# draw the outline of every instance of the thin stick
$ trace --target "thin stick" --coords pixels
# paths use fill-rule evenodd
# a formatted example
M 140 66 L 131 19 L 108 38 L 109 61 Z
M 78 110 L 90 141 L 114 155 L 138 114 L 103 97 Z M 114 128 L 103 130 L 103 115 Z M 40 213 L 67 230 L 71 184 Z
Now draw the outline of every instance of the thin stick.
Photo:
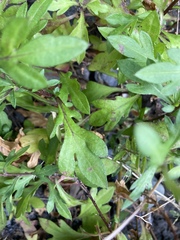
M 174 0 L 164 11 L 164 15 L 166 15 L 169 11 L 170 10 L 174 7 L 173 6 L 180 0 Z
M 97 205 L 95 201 L 88 190 L 86 186 L 81 182 L 80 181 L 80 186 L 84 191 L 90 199 L 92 202 L 94 206 L 99 214 L 99 215 L 105 224 L 107 228 L 111 233 L 112 231 L 112 230 L 109 225 L 102 213 Z
M 111 233 L 111 234 L 104 238 L 104 240 L 111 240 L 119 234 L 131 221 L 135 216 L 136 218 L 137 213 L 142 209 L 146 202 L 146 199 L 144 199 L 139 206 L 132 215 L 130 215 L 127 219 L 123 221 L 121 225 Z M 160 179 L 155 185 L 148 195 L 150 197 L 158 186 L 159 184 L 162 180 L 162 178 L 160 178 Z

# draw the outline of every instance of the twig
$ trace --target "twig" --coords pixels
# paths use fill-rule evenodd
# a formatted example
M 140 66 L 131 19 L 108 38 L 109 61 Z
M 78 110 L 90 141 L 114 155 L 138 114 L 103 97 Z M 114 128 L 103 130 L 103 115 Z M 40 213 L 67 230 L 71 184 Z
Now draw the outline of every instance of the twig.
M 104 240 L 111 240 L 119 234 L 131 221 L 135 216 L 136 218 L 136 216 L 141 209 L 142 209 L 146 202 L 146 199 L 144 199 L 139 206 L 132 215 L 130 215 L 127 219 L 123 221 L 121 225 L 111 233 L 111 234 L 104 238 Z M 158 186 L 162 179 L 160 177 L 160 179 L 153 188 L 148 195 L 150 197 Z
M 179 0 L 174 0 L 164 11 L 164 15 L 166 15 L 173 7 Z
M 111 233 L 112 231 L 112 230 L 109 225 L 102 213 L 97 205 L 95 201 L 92 197 L 86 186 L 81 182 L 80 181 L 80 186 L 84 191 L 92 202 L 94 206 L 99 214 L 99 215 L 105 224 L 107 228 Z
M 28 176 L 32 175 L 32 176 L 36 177 L 37 176 L 31 173 L 16 173 L 18 174 L 14 173 L 8 173 L 4 172 L 6 173 L 2 173 L 1 172 L 0 177 L 15 177 Z

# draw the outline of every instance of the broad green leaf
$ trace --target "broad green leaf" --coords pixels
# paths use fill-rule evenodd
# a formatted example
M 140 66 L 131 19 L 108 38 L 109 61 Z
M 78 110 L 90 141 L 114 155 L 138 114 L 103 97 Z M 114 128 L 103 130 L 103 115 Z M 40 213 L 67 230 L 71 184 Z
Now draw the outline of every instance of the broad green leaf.
M 9 21 L 3 30 L 0 43 L 1 43 L 1 53 L 0 51 L 1 56 L 7 56 L 14 52 L 26 38 L 29 30 L 28 29 L 28 20 L 24 18 L 14 18 L 13 20 Z
M 146 18 L 142 21 L 141 26 L 142 24 L 142 30 L 148 33 L 150 36 L 153 42 L 156 42 L 157 38 L 158 39 L 160 32 L 160 27 L 161 29 L 158 13 L 155 11 L 151 11 Z
M 63 0 L 55 0 L 57 1 L 53 1 L 48 8 L 49 11 L 58 11 L 57 14 L 57 15 L 61 15 L 67 11 L 71 6 L 76 6 L 79 4 L 75 1 L 71 0 L 61 1 Z
M 107 182 L 101 158 L 107 157 L 107 148 L 105 144 L 102 139 L 101 139 L 93 133 L 81 128 L 73 122 L 71 118 L 66 114 L 68 113 L 64 105 L 64 111 L 66 115 L 64 122 L 65 130 L 65 135 L 63 144 L 59 155 L 58 164 L 60 172 L 69 175 L 74 173 L 75 167 L 76 162 L 81 173 L 94 185 L 102 187 L 107 187 Z
M 25 18 L 27 14 L 28 7 L 27 2 L 23 2 L 25 3 L 21 4 L 21 7 L 20 5 L 16 13 L 16 17 L 24 17 Z
M 54 37 L 53 35 L 45 35 L 38 37 L 30 41 L 19 49 L 14 56 L 15 57 L 20 61 L 29 64 L 42 67 L 50 67 L 58 65 L 72 60 L 86 50 L 88 46 L 88 44 L 84 41 L 75 37 L 65 36 Z
M 180 65 L 175 65 L 169 62 L 164 62 L 160 63 L 152 64 L 142 69 L 135 74 L 135 76 L 145 81 L 158 84 L 161 83 L 163 83 L 169 81 L 177 81 L 177 85 L 180 80 Z
M 117 61 L 118 65 L 118 66 L 120 70 L 127 78 L 136 82 L 142 82 L 142 80 L 141 80 L 134 75 L 134 74 L 142 68 L 143 67 L 131 59 L 122 59 Z
M 180 166 L 175 166 L 177 167 L 172 168 L 168 173 L 169 178 L 172 179 L 178 179 L 180 176 Z
M 98 54 L 94 57 L 92 62 L 91 63 L 88 68 L 91 71 L 98 71 L 114 77 L 117 77 L 117 73 L 112 71 L 111 69 L 115 69 L 116 67 L 117 59 L 121 59 L 122 57 L 122 55 L 118 52 L 115 50 L 114 49 L 111 53 L 107 52 L 108 51 L 102 52 Z
M 112 93 L 117 92 L 122 92 L 123 90 L 123 89 L 115 87 L 109 87 L 102 84 L 97 83 L 92 81 L 89 81 L 87 84 L 86 88 L 83 92 L 86 96 L 88 98 L 89 102 L 91 102 L 98 99 L 105 97 L 106 97 Z
M 54 0 L 37 0 L 39 1 L 35 1 L 30 8 L 27 13 L 27 17 L 29 18 L 30 24 L 31 29 L 37 24 L 47 11 L 49 6 L 52 2 Z
M 178 35 L 170 33 L 163 31 L 163 32 L 169 40 L 169 41 L 165 43 L 167 43 L 167 47 L 170 48 L 180 48 L 180 35 Z
M 85 20 L 83 11 L 81 11 L 80 16 L 80 17 L 77 22 L 77 26 L 75 26 L 73 30 L 70 34 L 70 36 L 76 37 L 81 39 L 87 42 L 89 42 L 89 40 L 86 21 Z M 81 55 L 76 58 L 78 63 L 80 64 L 84 58 L 85 57 L 85 53 L 84 51 Z
M 60 79 L 63 85 L 67 88 L 67 92 L 70 94 L 72 101 L 72 102 L 76 108 L 80 110 L 82 113 L 89 114 L 90 112 L 90 108 L 89 103 L 87 99 L 85 94 L 80 90 L 80 85 L 76 79 L 70 79 L 71 73 L 67 73 L 69 74 L 62 74 Z M 60 92 L 60 99 L 61 97 L 61 90 Z
M 48 238 L 51 240 L 66 240 L 64 239 L 73 240 L 77 240 L 88 238 L 90 237 L 90 234 L 86 233 L 80 233 L 76 231 L 75 231 L 71 228 L 62 220 L 59 221 L 59 225 L 61 226 L 57 226 L 56 224 L 49 220 L 42 218 L 40 218 L 39 221 L 41 226 L 45 231 L 53 236 L 53 238 Z
M 30 89 L 37 89 L 35 90 L 41 89 L 47 87 L 47 81 L 44 76 L 41 75 L 37 70 L 32 67 L 26 65 L 22 63 L 18 63 L 11 61 L 4 61 L 0 63 L 1 67 L 20 87 L 24 87 Z
M 108 175 L 115 173 L 117 170 L 118 169 L 120 168 L 120 165 L 116 162 L 108 158 L 106 158 L 102 160 L 103 162 L 104 168 L 107 176 Z
M 127 117 L 133 105 L 138 98 L 140 96 L 137 96 L 139 95 L 128 98 L 118 97 L 117 96 L 115 100 L 95 100 L 93 103 L 93 104 L 96 108 L 100 108 L 101 109 L 93 113 L 92 114 L 90 117 L 90 124 L 94 126 L 100 126 L 105 125 L 105 131 L 108 131 L 114 128 L 117 123 L 119 122 L 122 117 Z
M 145 62 L 147 59 L 146 53 L 142 47 L 133 39 L 130 37 L 122 35 L 112 35 L 107 38 L 108 40 L 115 49 L 123 55 L 128 57 L 133 58 L 139 61 L 140 62 Z
M 98 192 L 96 188 L 92 188 L 90 193 L 100 210 L 103 214 L 107 213 L 108 209 L 106 204 L 110 201 L 114 193 L 114 187 L 108 187 L 107 189 L 103 189 Z M 79 216 L 81 218 L 89 216 L 90 217 L 92 215 L 97 214 L 97 211 L 94 205 L 90 199 L 88 199 L 86 203 L 81 206 L 81 212 Z
M 180 57 L 179 59 L 180 53 L 180 49 L 178 48 L 171 48 L 170 50 L 169 48 L 167 52 L 169 57 L 174 61 L 176 61 L 174 62 L 180 65 Z
M 117 28 L 109 27 L 98 27 L 98 29 L 101 34 L 105 39 L 109 36 L 112 31 L 116 29 Z
M 33 197 L 35 196 L 31 197 L 29 203 L 32 207 L 36 209 L 41 208 L 41 209 L 45 207 L 45 205 L 43 201 L 38 197 Z
M 133 16 L 129 14 L 121 13 L 115 13 L 113 14 L 112 14 L 107 17 L 106 16 L 106 21 L 111 25 L 113 26 L 126 25 L 129 23 L 133 22 L 135 20 L 136 16 Z
M 136 141 L 139 149 L 142 154 L 151 158 L 150 160 L 150 164 L 157 167 L 163 164 L 164 161 L 167 153 L 168 153 L 169 149 L 167 145 L 165 143 L 163 144 L 161 139 L 159 135 L 154 129 L 155 128 L 150 127 L 150 125 L 143 123 L 138 123 L 135 127 L 135 133 L 134 131 Z
M 152 41 L 149 35 L 145 32 L 144 31 L 140 31 L 139 38 L 140 41 L 147 57 L 147 58 L 155 61 L 154 54 L 154 49 Z
M 107 4 L 103 2 L 103 3 L 99 1 L 101 0 L 93 0 L 89 2 L 88 3 L 86 6 L 88 9 L 88 10 L 92 11 L 95 15 L 99 15 L 99 13 L 108 13 L 110 10 L 110 5 Z
M 57 189 L 59 193 L 60 196 L 64 202 L 67 206 L 68 207 L 73 207 L 78 205 L 82 205 L 83 203 L 80 201 L 76 199 L 67 193 L 65 191 L 61 186 L 60 183 L 56 182 Z
M 161 99 L 162 99 L 166 102 L 170 104 L 171 104 L 171 102 L 169 98 L 165 96 L 171 95 L 172 93 L 168 94 L 170 93 L 164 94 L 163 91 L 163 87 L 159 84 L 153 84 L 145 82 L 140 83 L 142 84 L 127 84 L 126 86 L 129 91 L 137 94 L 143 94 L 152 95 L 150 94 L 157 96 Z

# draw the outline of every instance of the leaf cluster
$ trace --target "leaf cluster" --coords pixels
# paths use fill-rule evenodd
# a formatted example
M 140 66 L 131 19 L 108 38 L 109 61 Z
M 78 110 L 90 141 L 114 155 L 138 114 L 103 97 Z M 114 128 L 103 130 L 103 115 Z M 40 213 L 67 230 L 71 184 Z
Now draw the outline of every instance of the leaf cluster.
M 121 187 L 126 192 L 125 199 L 118 199 L 124 217 L 126 209 L 142 196 L 144 192 L 153 188 L 153 180 L 156 173 L 162 174 L 166 187 L 171 190 L 176 200 L 180 201 L 179 188 L 177 180 L 180 176 L 179 148 L 180 144 L 180 94 L 179 90 L 180 84 L 180 43 L 178 35 L 167 33 L 163 24 L 163 13 L 168 6 L 162 1 L 155 1 L 147 7 L 146 2 L 132 1 L 128 4 L 120 0 L 95 0 L 83 1 L 37 0 L 30 6 L 27 2 L 3 0 L 0 7 L 0 139 L 1 143 L 0 170 L 0 231 L 5 227 L 7 220 L 4 210 L 4 206 L 9 217 L 14 216 L 21 219 L 34 208 L 45 208 L 49 214 L 56 209 L 59 215 L 64 219 L 72 220 L 71 208 L 80 206 L 80 212 L 77 218 L 82 220 L 82 227 L 75 231 L 70 228 L 64 220 L 59 220 L 59 226 L 49 220 L 40 219 L 40 223 L 43 229 L 55 239 L 98 239 L 109 231 L 110 213 L 111 208 L 108 204 L 111 199 L 115 199 L 116 192 L 115 183 L 108 183 L 107 176 L 112 175 L 121 180 L 122 176 L 127 176 L 131 179 L 129 172 L 136 174 L 137 179 L 132 182 L 129 192 L 125 186 Z M 116 87 L 107 86 L 90 80 L 83 86 L 75 71 L 74 65 L 79 67 L 87 65 L 89 71 L 102 73 L 115 78 L 118 82 Z M 7 108 L 9 104 L 14 109 L 21 109 L 25 117 L 29 117 L 23 124 L 23 128 L 17 133 L 12 127 L 14 122 L 8 118 Z M 89 193 L 91 197 L 84 200 L 78 199 L 62 187 L 68 182 L 70 188 L 76 183 L 81 189 L 85 185 L 91 189 Z M 148 107 L 144 105 L 143 98 L 148 95 L 159 101 L 161 108 L 155 117 L 150 116 Z M 45 184 L 50 192 L 45 202 L 36 196 L 39 188 Z M 123 218 L 117 213 L 113 220 L 112 227 L 121 222 Z M 109 148 L 113 149 L 114 153 L 113 159 L 109 158 Z M 120 236 L 126 239 L 125 235 Z

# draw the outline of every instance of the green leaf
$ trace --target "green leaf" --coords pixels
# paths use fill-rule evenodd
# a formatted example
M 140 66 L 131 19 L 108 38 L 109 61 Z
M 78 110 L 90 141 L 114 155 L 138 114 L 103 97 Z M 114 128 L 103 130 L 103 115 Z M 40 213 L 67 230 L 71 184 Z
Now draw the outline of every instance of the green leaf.
M 142 82 L 142 80 L 141 80 L 134 75 L 134 74 L 142 68 L 143 67 L 131 59 L 122 59 L 117 61 L 118 65 L 118 66 L 120 70 L 127 78 L 136 82 Z
M 145 81 L 153 83 L 158 83 L 156 84 L 163 83 L 169 81 L 177 81 L 177 86 L 180 79 L 180 65 L 175 65 L 169 62 L 162 62 L 164 63 L 160 63 L 152 64 L 142 69 L 135 74 L 135 76 Z
M 117 96 L 115 100 L 97 100 L 93 102 L 93 104 L 96 108 L 100 108 L 101 109 L 93 113 L 92 114 L 90 117 L 90 124 L 94 126 L 101 126 L 105 124 L 105 131 L 108 131 L 114 128 L 117 123 L 119 122 L 122 117 L 127 117 L 131 108 L 139 96 L 138 95 L 128 98 L 118 97 Z
M 27 210 L 29 206 L 29 202 L 31 198 L 34 194 L 35 192 L 43 182 L 41 181 L 37 181 L 35 185 L 24 189 L 24 190 L 23 194 L 21 198 L 18 202 L 17 204 L 16 217 L 18 218 L 22 215 L 24 215 Z
M 130 195 L 128 196 L 134 201 L 136 201 L 141 195 L 145 189 L 151 189 L 152 187 L 152 180 L 157 169 L 157 167 L 155 166 L 150 166 L 141 176 L 141 177 L 134 182 L 131 187 L 131 189 L 134 189 Z M 122 210 L 123 210 L 130 206 L 133 202 L 129 201 L 131 200 L 126 200 L 123 205 Z
M 88 81 L 87 86 L 86 84 L 86 88 L 83 92 L 86 96 L 88 98 L 89 102 L 91 102 L 98 99 L 106 97 L 112 93 L 116 92 L 120 92 L 124 91 L 120 88 L 114 87 L 109 87 L 102 84 L 97 83 L 92 81 Z
M 21 7 L 20 5 L 16 13 L 16 17 L 24 17 L 25 18 L 27 13 L 28 7 L 27 2 L 23 2 L 25 3 L 21 4 Z
M 155 11 L 151 11 L 146 18 L 142 21 L 141 26 L 142 24 L 142 30 L 148 33 L 150 36 L 153 42 L 156 42 L 157 38 L 158 39 L 160 32 L 161 27 L 160 24 L 158 13 Z
M 3 69 L 20 87 L 24 87 L 30 89 L 37 89 L 35 90 L 41 89 L 47 87 L 47 81 L 44 76 L 43 76 L 35 69 L 22 63 L 18 63 L 11 61 L 4 61 L 0 63 L 0 64 Z
M 55 0 L 57 1 L 53 1 L 50 5 L 48 9 L 50 11 L 58 11 L 57 13 L 58 15 L 62 15 L 64 13 L 72 6 L 76 6 L 79 4 L 76 1 L 70 0 L 63 1 L 59 0 Z
M 170 33 L 163 31 L 163 32 L 169 40 L 169 41 L 165 43 L 167 43 L 167 47 L 170 48 L 180 48 L 180 35 L 178 35 Z
M 120 168 L 120 165 L 114 161 L 108 158 L 106 158 L 102 160 L 103 162 L 104 167 L 105 169 L 106 175 L 109 175 L 115 173 L 117 170 L 118 169 Z
M 77 27 L 76 25 L 70 35 L 71 36 L 79 38 L 87 42 L 89 42 L 89 40 L 88 33 L 86 25 L 87 25 L 85 20 L 83 11 L 82 12 L 81 10 L 80 17 L 77 22 Z M 81 55 L 76 58 L 78 63 L 80 64 L 81 63 L 85 56 L 85 52 L 84 51 Z
M 44 15 L 46 13 L 49 6 L 52 2 L 54 0 L 37 0 L 39 1 L 35 1 L 30 8 L 27 13 L 27 17 L 29 18 L 31 30 L 35 25 L 36 27 L 36 25 Z
M 107 187 L 107 181 L 105 173 L 103 167 L 101 158 L 106 157 L 108 153 L 107 148 L 105 144 L 102 139 L 101 139 L 93 133 L 81 128 L 73 122 L 68 113 L 64 105 L 63 107 L 64 109 L 63 111 L 66 115 L 64 122 L 65 130 L 65 135 L 63 144 L 59 155 L 58 164 L 60 172 L 69 175 L 73 174 L 75 167 L 76 161 L 79 169 L 84 176 L 94 185 L 101 187 Z
M 4 171 L 7 171 L 7 167 L 12 163 L 15 161 L 19 160 L 20 157 L 28 150 L 29 146 L 25 146 L 27 147 L 22 147 L 21 149 L 16 152 L 14 151 L 16 150 L 12 150 L 9 154 L 6 159 L 6 162 L 4 166 Z
M 103 214 L 107 213 L 110 209 L 110 205 L 108 210 L 107 205 L 111 199 L 114 193 L 114 187 L 108 187 L 107 189 L 103 189 L 98 192 L 96 188 L 92 188 L 90 193 L 100 210 Z M 90 199 L 89 198 L 86 202 L 86 204 L 83 204 L 81 207 L 81 212 L 79 216 L 81 218 L 85 218 L 85 217 L 97 214 L 97 211 L 94 205 Z
M 58 227 L 56 224 L 49 220 L 43 218 L 39 218 L 40 224 L 41 226 L 45 231 L 53 236 L 54 237 L 49 239 L 52 240 L 65 240 L 63 239 L 73 240 L 89 238 L 90 235 L 85 233 L 80 233 L 76 231 L 75 231 L 71 228 L 62 220 L 59 221 L 60 226 Z
M 58 191 L 54 188 L 54 183 L 53 185 L 50 181 L 48 184 L 50 192 L 50 194 L 47 205 L 47 209 L 48 213 L 52 212 L 54 208 L 54 204 L 55 205 L 57 210 L 59 214 L 65 218 L 72 220 L 70 219 L 72 219 L 71 214 L 67 206 L 61 198 Z
M 147 58 L 155 61 L 154 54 L 154 49 L 152 41 L 150 37 L 146 32 L 142 31 L 141 31 L 139 35 L 139 39 L 145 52 L 145 54 L 147 57 Z
M 24 18 L 14 18 L 13 20 L 9 21 L 3 30 L 0 43 L 1 43 L 1 56 L 7 56 L 14 52 L 26 38 L 28 34 L 29 30 L 28 20 Z
M 112 14 L 107 17 L 106 16 L 106 21 L 111 25 L 113 26 L 126 25 L 132 22 L 136 19 L 136 16 L 133 16 L 129 14 L 119 13 L 116 13 Z
M 66 193 L 64 189 L 61 187 L 60 183 L 56 182 L 57 189 L 59 193 L 60 196 L 64 202 L 67 206 L 68 207 L 73 207 L 79 205 L 81 205 L 84 204 L 80 201 L 76 199 L 70 195 Z
M 157 132 L 149 125 L 144 123 L 138 123 L 135 127 L 135 133 L 134 131 L 136 141 L 139 149 L 142 154 L 151 158 L 150 163 L 152 165 L 157 167 L 163 164 L 164 161 L 167 153 L 168 153 L 169 149 L 168 145 L 164 144 L 166 143 L 163 144 L 161 139 Z
M 80 110 L 82 113 L 89 114 L 90 112 L 90 108 L 89 103 L 87 99 L 85 94 L 80 90 L 80 85 L 76 79 L 70 79 L 71 73 L 66 73 L 68 74 L 62 74 L 60 79 L 63 85 L 63 87 L 65 87 L 67 88 L 67 92 L 70 94 L 72 101 L 72 102 L 76 108 Z M 61 99 L 61 90 L 59 96 Z
M 38 197 L 33 197 L 35 196 L 31 197 L 30 201 L 29 202 L 30 205 L 32 205 L 32 207 L 36 209 L 40 208 L 44 208 L 45 206 L 44 202 Z
M 34 39 L 23 46 L 18 50 L 14 56 L 15 57 L 20 61 L 29 64 L 42 67 L 50 67 L 58 65 L 72 60 L 86 50 L 88 46 L 88 44 L 84 41 L 75 37 L 65 36 L 54 37 L 53 35 L 44 35 Z
M 133 39 L 130 37 L 122 35 L 112 35 L 107 38 L 108 40 L 115 49 L 123 55 L 128 57 L 133 58 L 139 61 L 140 62 L 146 62 L 147 58 L 146 53 L 142 47 Z
M 7 221 L 5 212 L 4 207 L 4 205 L 2 200 L 0 197 L 0 232 L 3 230 L 6 225 Z
M 176 61 L 174 62 L 180 65 L 180 57 L 179 59 L 180 53 L 180 49 L 176 48 L 171 48 L 170 50 L 169 48 L 167 52 L 169 57 L 174 61 Z
M 35 178 L 35 175 L 28 175 L 30 176 L 26 175 L 28 176 L 22 176 L 18 177 L 17 181 L 16 182 L 14 188 L 15 194 L 14 198 L 15 196 L 15 199 L 18 199 L 22 194 L 25 188 L 29 183 L 31 180 Z
M 177 167 L 173 167 L 168 173 L 168 177 L 173 180 L 176 179 L 178 179 L 180 176 L 180 166 L 175 166 Z
M 166 102 L 170 104 L 171 104 L 171 102 L 168 97 L 165 96 L 171 95 L 171 93 L 169 94 L 170 93 L 164 94 L 163 91 L 163 87 L 159 84 L 155 84 L 144 82 L 140 84 L 127 84 L 126 86 L 129 91 L 137 94 L 142 94 L 153 95 L 157 96 L 161 99 L 162 99 Z
M 91 71 L 99 71 L 108 75 L 115 77 L 117 77 L 117 73 L 112 71 L 111 69 L 115 69 L 116 67 L 116 63 L 117 59 L 121 59 L 122 57 L 122 55 L 118 52 L 115 50 L 113 50 L 113 51 L 109 53 L 108 51 L 102 52 L 96 55 L 93 59 L 88 69 Z
M 54 195 L 53 198 L 54 196 L 54 202 L 57 210 L 60 215 L 67 219 L 68 219 L 72 220 L 71 213 L 68 208 L 66 203 L 64 203 L 57 192 L 53 191 L 53 193 L 50 193 Z
M 99 15 L 99 13 L 108 13 L 110 9 L 110 5 L 107 4 L 103 2 L 103 3 L 99 1 L 101 0 L 93 0 L 89 2 L 88 3 L 86 6 L 88 9 L 88 10 L 92 11 L 95 15 Z

